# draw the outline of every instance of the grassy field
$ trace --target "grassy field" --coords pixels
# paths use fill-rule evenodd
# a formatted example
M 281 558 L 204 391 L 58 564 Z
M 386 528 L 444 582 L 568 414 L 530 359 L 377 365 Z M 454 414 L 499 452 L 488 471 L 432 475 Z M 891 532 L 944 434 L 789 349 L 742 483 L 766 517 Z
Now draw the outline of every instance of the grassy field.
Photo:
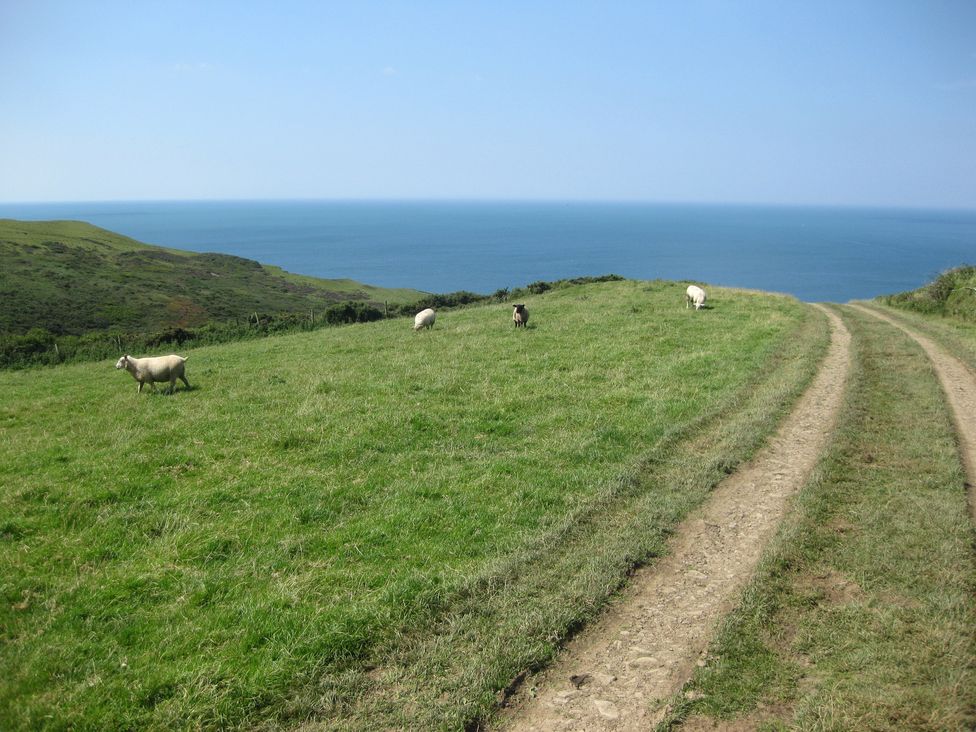
M 660 553 L 673 526 L 715 483 L 754 451 L 810 378 L 828 342 L 824 317 L 789 298 L 711 288 L 712 310 L 685 310 L 682 284 L 626 281 L 561 289 L 526 300 L 533 317 L 527 330 L 514 331 L 507 304 L 444 313 L 433 331 L 415 334 L 404 319 L 193 350 L 186 368 L 192 390 L 138 395 L 132 378 L 106 362 L 0 374 L 0 700 L 0 729 L 282 728 L 306 724 L 331 728 L 455 728 L 490 713 L 497 693 L 523 668 L 546 662 L 570 632 L 594 613 L 635 565 Z
M 685 719 L 691 729 L 708 729 L 715 720 L 737 720 L 748 728 L 825 730 L 971 730 L 976 724 L 976 577 L 973 527 L 967 514 L 964 478 L 947 404 L 927 358 L 917 345 L 892 326 L 847 308 L 842 311 L 855 340 L 855 364 L 841 425 L 815 479 L 806 487 L 740 606 L 728 620 L 709 660 L 675 702 L 674 716 L 662 727 L 674 729 Z
M 261 315 L 306 312 L 346 300 L 402 303 L 415 302 L 424 295 L 418 291 L 377 288 L 347 279 L 326 280 L 294 274 L 250 260 L 223 254 L 202 254 L 148 245 L 83 222 L 72 221 L 34 222 L 0 219 L 0 298 L 5 306 L 0 309 L 0 333 L 20 334 L 37 327 L 60 335 L 112 328 L 120 332 L 145 332 L 168 328 L 198 326 L 213 320 L 243 319 L 256 312 Z

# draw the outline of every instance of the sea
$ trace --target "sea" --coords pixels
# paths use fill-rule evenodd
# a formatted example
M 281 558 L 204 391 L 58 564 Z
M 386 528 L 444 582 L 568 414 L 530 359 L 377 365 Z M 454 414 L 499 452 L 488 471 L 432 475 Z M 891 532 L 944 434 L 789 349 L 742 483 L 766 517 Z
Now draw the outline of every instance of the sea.
M 348 278 L 383 287 L 403 287 L 438 293 L 464 290 L 486 294 L 536 281 L 613 273 L 631 278 L 692 280 L 709 284 L 790 293 L 802 300 L 843 302 L 916 288 L 948 268 L 976 261 L 976 210 L 622 203 L 455 201 L 187 201 L 0 204 L 0 218 L 82 220 L 147 243 L 195 251 L 233 254 L 321 278 Z

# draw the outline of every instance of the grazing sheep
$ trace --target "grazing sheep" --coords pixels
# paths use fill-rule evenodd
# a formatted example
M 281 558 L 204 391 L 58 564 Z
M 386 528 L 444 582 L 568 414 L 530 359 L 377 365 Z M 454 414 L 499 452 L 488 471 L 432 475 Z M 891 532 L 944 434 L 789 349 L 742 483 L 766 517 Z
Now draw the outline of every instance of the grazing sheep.
M 693 303 L 696 310 L 699 310 L 704 304 L 707 298 L 705 291 L 701 288 L 695 285 L 689 285 L 686 291 L 686 310 Z
M 515 304 L 513 312 L 513 320 L 516 328 L 521 326 L 524 327 L 528 320 L 529 314 L 524 304 Z
M 435 312 L 432 308 L 428 308 L 416 314 L 413 328 L 416 332 L 423 328 L 432 329 L 435 321 Z
M 185 363 L 188 358 L 174 355 L 138 358 L 126 355 L 119 359 L 115 366 L 116 369 L 127 369 L 138 382 L 138 391 L 141 392 L 145 383 L 149 383 L 152 389 L 156 390 L 154 382 L 170 381 L 170 393 L 174 392 L 177 378 L 183 381 L 188 390 L 190 385 L 184 374 Z

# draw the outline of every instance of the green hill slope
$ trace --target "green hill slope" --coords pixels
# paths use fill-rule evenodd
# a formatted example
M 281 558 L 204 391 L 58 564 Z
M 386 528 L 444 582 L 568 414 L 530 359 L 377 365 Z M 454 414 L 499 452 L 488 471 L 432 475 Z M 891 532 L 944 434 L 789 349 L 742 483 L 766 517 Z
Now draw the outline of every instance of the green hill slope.
M 399 303 L 414 302 L 424 295 L 417 291 L 376 288 L 345 279 L 326 280 L 296 275 L 254 261 L 223 254 L 200 254 L 148 245 L 83 222 L 67 221 L 39 222 L 0 220 L 0 333 L 22 334 L 35 327 L 60 335 L 75 335 L 111 328 L 118 331 L 146 333 L 170 328 L 199 326 L 209 322 L 248 318 L 250 314 L 272 315 L 320 310 L 335 302 L 352 300 Z
M 952 316 L 965 321 L 976 322 L 976 266 L 965 265 L 945 271 L 931 282 L 918 289 L 876 298 L 879 302 L 901 309 L 936 315 Z
M 532 316 L 527 329 L 514 330 L 508 303 L 440 313 L 434 330 L 415 334 L 407 318 L 193 349 L 187 367 L 190 391 L 137 394 L 134 380 L 109 362 L 0 373 L 0 725 L 4 729 L 278 729 L 313 724 L 345 729 L 457 729 L 493 708 L 496 694 L 521 670 L 545 662 L 569 633 L 597 611 L 634 566 L 664 552 L 667 535 L 718 481 L 755 450 L 809 379 L 828 341 L 824 317 L 791 298 L 710 287 L 710 310 L 685 310 L 682 284 L 624 281 L 561 288 L 525 299 Z

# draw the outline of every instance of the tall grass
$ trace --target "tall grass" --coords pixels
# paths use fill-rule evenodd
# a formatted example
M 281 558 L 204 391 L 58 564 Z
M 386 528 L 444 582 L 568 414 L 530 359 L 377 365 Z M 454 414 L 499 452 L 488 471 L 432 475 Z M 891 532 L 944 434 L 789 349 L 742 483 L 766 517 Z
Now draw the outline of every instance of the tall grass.
M 415 334 L 404 319 L 192 350 L 186 371 L 193 390 L 138 395 L 133 380 L 107 363 L 0 374 L 0 667 L 0 728 L 248 728 L 344 718 L 343 726 L 458 726 L 489 708 L 489 699 L 520 662 L 541 659 L 621 581 L 628 568 L 660 551 L 669 526 L 770 429 L 811 372 L 826 339 L 822 321 L 793 299 L 716 289 L 714 310 L 685 311 L 681 285 L 623 282 L 574 287 L 525 299 L 533 315 L 528 329 L 513 330 L 508 305 L 471 308 L 444 315 L 432 332 Z M 523 637 L 513 655 L 497 639 Z M 466 660 L 457 650 L 482 649 Z

